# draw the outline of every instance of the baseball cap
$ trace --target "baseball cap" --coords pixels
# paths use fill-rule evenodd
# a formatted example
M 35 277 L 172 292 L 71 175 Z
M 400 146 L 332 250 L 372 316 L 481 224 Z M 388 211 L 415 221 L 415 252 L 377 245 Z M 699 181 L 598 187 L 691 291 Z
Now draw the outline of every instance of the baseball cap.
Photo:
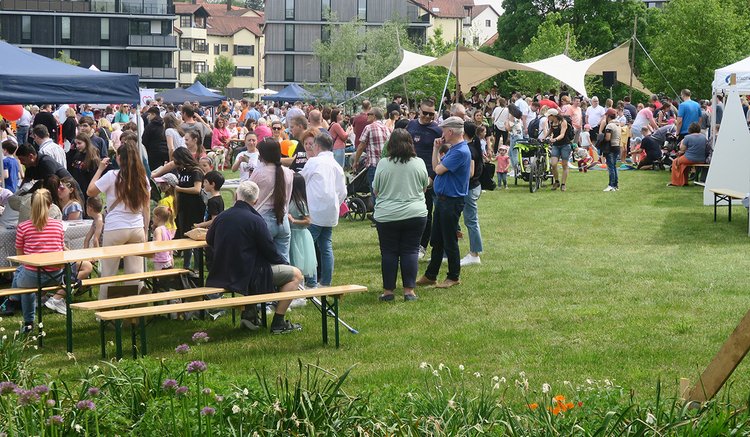
M 545 116 L 549 117 L 552 116 L 557 116 L 559 113 L 556 109 L 552 108 L 553 109 L 548 109 L 546 113 L 545 112 Z
M 172 173 L 167 173 L 159 177 L 154 178 L 154 181 L 158 183 L 166 183 L 172 186 L 174 186 L 178 185 L 178 180 L 176 176 Z
M 464 120 L 461 118 L 456 116 L 452 116 L 442 121 L 441 125 L 440 123 L 440 128 L 445 127 L 453 129 L 463 129 L 464 127 Z

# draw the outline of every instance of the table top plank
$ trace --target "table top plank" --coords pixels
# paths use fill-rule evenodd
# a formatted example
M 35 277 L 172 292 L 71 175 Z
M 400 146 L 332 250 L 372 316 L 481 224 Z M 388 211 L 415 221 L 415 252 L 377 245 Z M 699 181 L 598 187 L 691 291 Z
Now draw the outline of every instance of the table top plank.
M 716 194 L 722 195 L 729 196 L 733 198 L 742 199 L 746 196 L 746 193 L 743 193 L 739 191 L 725 188 L 709 188 L 709 192 L 710 191 Z
M 167 251 L 203 248 L 207 246 L 206 241 L 197 241 L 189 239 L 177 239 L 168 241 L 155 241 L 122 245 L 43 253 L 8 257 L 7 260 L 20 264 L 37 267 L 50 266 L 96 259 L 103 259 L 120 258 L 126 256 L 142 256 Z

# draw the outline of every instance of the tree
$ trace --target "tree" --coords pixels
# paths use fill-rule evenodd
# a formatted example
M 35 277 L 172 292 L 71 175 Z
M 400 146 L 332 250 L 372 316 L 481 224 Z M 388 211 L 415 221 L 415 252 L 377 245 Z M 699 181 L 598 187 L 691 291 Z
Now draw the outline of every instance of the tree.
M 58 55 L 55 59 L 55 60 L 71 65 L 77 66 L 81 63 L 78 61 L 73 59 L 63 51 L 58 51 Z
M 214 67 L 213 71 L 202 73 L 195 78 L 207 87 L 218 89 L 225 89 L 234 75 L 235 66 L 231 58 L 222 55 L 215 58 Z
M 246 0 L 245 3 L 245 7 L 251 9 L 261 11 L 265 10 L 264 9 L 264 0 Z

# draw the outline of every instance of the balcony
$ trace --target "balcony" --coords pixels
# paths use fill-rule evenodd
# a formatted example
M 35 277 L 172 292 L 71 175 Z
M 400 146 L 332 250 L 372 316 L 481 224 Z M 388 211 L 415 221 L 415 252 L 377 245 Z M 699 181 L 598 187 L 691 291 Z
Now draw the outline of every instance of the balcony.
M 0 10 L 23 11 L 39 11 L 62 12 L 90 12 L 90 2 L 77 1 L 45 0 L 2 0 L 0 3 Z
M 129 46 L 140 47 L 161 47 L 175 49 L 177 48 L 177 37 L 170 35 L 129 35 Z
M 128 67 L 128 74 L 136 74 L 142 79 L 166 79 L 175 80 L 177 77 L 177 68 L 168 68 L 146 67 Z

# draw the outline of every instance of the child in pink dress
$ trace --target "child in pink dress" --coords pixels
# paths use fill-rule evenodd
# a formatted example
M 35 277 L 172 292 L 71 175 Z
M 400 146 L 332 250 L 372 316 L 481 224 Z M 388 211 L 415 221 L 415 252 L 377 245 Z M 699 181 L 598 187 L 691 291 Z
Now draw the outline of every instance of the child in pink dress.
M 507 180 L 507 176 L 510 166 L 510 158 L 508 155 L 508 150 L 509 150 L 507 146 L 501 146 L 498 150 L 498 155 L 494 158 L 497 162 L 496 172 L 497 174 L 497 182 L 498 188 L 503 187 L 508 190 Z
M 172 240 L 174 235 L 173 232 L 168 229 L 167 224 L 171 219 L 172 213 L 170 209 L 164 206 L 158 206 L 153 210 L 152 217 L 153 229 L 154 237 L 154 241 L 168 241 Z M 161 252 L 155 253 L 153 258 L 154 270 L 161 270 L 171 268 L 173 267 L 173 260 L 172 251 Z

